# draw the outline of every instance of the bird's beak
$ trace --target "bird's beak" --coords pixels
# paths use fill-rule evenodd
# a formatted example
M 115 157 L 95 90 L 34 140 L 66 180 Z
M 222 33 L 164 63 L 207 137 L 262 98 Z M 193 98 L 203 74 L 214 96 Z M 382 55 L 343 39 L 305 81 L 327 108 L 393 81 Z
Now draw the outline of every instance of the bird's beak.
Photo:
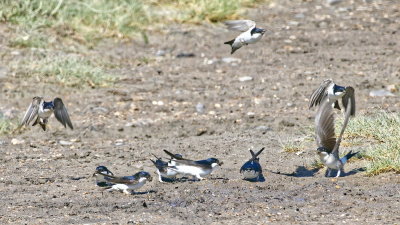
M 152 181 L 152 177 L 150 175 L 148 178 L 149 181 Z
M 261 33 L 263 34 L 267 31 L 265 29 L 261 29 Z
M 223 165 L 223 162 L 222 161 L 218 163 L 219 166 Z

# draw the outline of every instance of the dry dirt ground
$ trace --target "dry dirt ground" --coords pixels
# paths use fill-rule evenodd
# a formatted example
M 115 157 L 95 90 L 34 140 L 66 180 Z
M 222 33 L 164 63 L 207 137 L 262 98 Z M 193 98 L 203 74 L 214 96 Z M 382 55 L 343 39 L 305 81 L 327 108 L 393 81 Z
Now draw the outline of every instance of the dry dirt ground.
M 338 179 L 324 178 L 325 169 L 313 170 L 310 166 L 315 158 L 315 143 L 308 141 L 301 154 L 285 152 L 281 143 L 313 136 L 312 128 L 315 111 L 307 109 L 309 93 L 324 79 L 332 78 L 338 83 L 355 87 L 357 94 L 357 114 L 369 113 L 381 108 L 396 112 L 399 107 L 399 97 L 369 97 L 369 91 L 400 82 L 400 1 L 374 1 L 368 4 L 360 0 L 349 0 L 333 6 L 326 6 L 324 1 L 297 1 L 281 0 L 251 10 L 247 16 L 271 31 L 258 43 L 242 48 L 233 55 L 237 62 L 224 62 L 223 58 L 231 57 L 229 47 L 221 44 L 236 35 L 220 25 L 170 25 L 162 32 L 150 34 L 150 44 L 146 45 L 139 40 L 125 43 L 104 42 L 90 52 L 121 64 L 112 73 L 123 78 L 113 86 L 108 88 L 86 89 L 52 87 L 48 84 L 39 84 L 40 88 L 32 87 L 32 81 L 2 77 L 0 102 L 3 110 L 12 107 L 20 117 L 34 95 L 63 96 L 75 126 L 73 131 L 63 128 L 55 119 L 51 119 L 49 131 L 43 133 L 39 127 L 33 127 L 20 134 L 1 137 L 0 223 L 31 224 L 87 224 L 91 223 L 120 224 L 266 224 L 400 224 L 400 176 L 390 173 L 369 177 L 362 171 L 366 161 L 358 160 L 349 163 L 345 169 L 348 174 Z M 153 154 L 164 157 L 163 148 L 193 159 L 217 157 L 225 164 L 205 181 L 160 184 L 155 178 L 139 190 L 145 193 L 130 196 L 120 193 L 103 193 L 95 186 L 92 175 L 96 166 L 105 165 L 116 174 L 130 175 L 140 170 L 148 171 L 156 178 L 155 169 L 149 160 Z M 248 148 L 256 149 L 267 147 L 260 159 L 267 181 L 260 183 L 250 183 L 240 179 L 239 168 L 250 156 Z M 178 53 L 195 53 L 195 58 L 177 58 Z M 195 106 L 199 103 L 205 104 L 204 113 L 198 113 Z M 242 76 L 250 76 L 254 80 L 238 81 Z M 12 137 L 25 143 L 12 145 Z M 363 150 L 359 145 L 343 149 Z M 164 50 L 165 56 L 156 56 L 158 50 Z M 59 141 L 68 141 L 70 145 L 62 145 Z

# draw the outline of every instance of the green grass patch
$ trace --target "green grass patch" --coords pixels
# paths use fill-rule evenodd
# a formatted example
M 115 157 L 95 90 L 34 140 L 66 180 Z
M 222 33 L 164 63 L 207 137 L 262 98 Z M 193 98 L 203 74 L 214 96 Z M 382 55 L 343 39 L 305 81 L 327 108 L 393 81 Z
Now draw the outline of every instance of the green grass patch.
M 17 25 L 16 31 L 18 35 L 17 40 L 10 41 L 9 46 L 24 47 L 41 47 L 46 46 L 46 40 L 55 35 L 61 38 L 69 38 L 89 44 L 103 38 L 129 38 L 142 33 L 141 37 L 146 37 L 145 31 L 157 29 L 162 29 L 164 25 L 172 22 L 201 23 L 205 21 L 212 22 L 219 22 L 224 20 L 238 18 L 245 7 L 251 7 L 265 0 L 111 0 L 7 0 L 2 0 L 0 4 L 0 22 Z M 47 34 L 43 36 L 35 37 L 38 33 Z
M 0 117 L 0 135 L 10 134 L 17 128 L 18 124 L 16 121 L 12 120 L 2 117 Z
M 367 146 L 361 147 L 361 151 L 360 153 L 363 159 L 367 160 L 366 167 L 366 171 L 368 175 L 377 175 L 386 172 L 393 172 L 400 173 L 400 113 L 389 113 L 382 111 L 369 115 L 358 115 L 350 120 L 349 125 L 345 132 L 345 136 L 366 140 Z
M 356 151 L 360 152 L 350 160 L 350 162 L 361 160 L 365 162 L 366 175 L 372 176 L 387 172 L 391 172 L 400 173 L 400 113 L 389 113 L 382 111 L 380 111 L 373 114 L 367 115 L 363 115 L 359 114 L 355 117 L 350 119 L 348 126 L 345 131 L 340 149 L 341 157 L 351 150 Z M 338 135 L 343 123 L 343 117 L 338 113 L 335 126 L 337 136 Z M 322 168 L 323 166 L 318 157 L 309 165 L 313 168 Z M 298 145 L 300 146 L 305 144 L 306 140 L 305 138 L 303 142 L 290 144 L 288 150 Z M 314 129 L 311 132 L 315 137 Z
M 14 48 L 45 48 L 48 43 L 48 40 L 43 35 L 36 33 L 32 35 L 21 35 L 9 41 L 8 46 Z
M 260 1 L 252 0 L 187 0 L 174 0 L 170 1 L 161 1 L 161 8 L 170 15 L 170 19 L 174 21 L 181 22 L 197 23 L 201 23 L 205 21 L 212 22 L 219 22 L 227 19 L 231 19 L 238 18 L 243 11 L 243 7 L 247 6 L 251 6 Z
M 76 55 L 57 55 L 53 56 L 47 55 L 43 57 L 33 57 L 30 59 L 24 59 L 14 64 L 12 68 L 16 73 L 17 77 L 34 77 L 38 82 L 55 83 L 59 85 L 70 87 L 102 87 L 111 85 L 116 80 L 115 76 L 110 75 L 103 69 L 101 65 L 98 65 L 87 59 Z
M 311 164 L 311 168 L 316 169 L 320 169 L 325 167 L 325 166 L 321 161 L 319 158 L 315 158 Z
M 279 141 L 280 145 L 283 150 L 284 151 L 290 153 L 295 153 L 304 150 L 305 139 L 299 140 L 292 140 L 288 139 L 284 141 L 281 140 Z

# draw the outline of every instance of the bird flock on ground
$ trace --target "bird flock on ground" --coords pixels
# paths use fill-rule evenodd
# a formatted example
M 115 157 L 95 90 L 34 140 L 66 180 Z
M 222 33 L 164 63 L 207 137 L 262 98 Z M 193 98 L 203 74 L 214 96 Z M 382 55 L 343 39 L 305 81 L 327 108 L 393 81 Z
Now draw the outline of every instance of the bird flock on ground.
M 315 127 L 317 148 L 316 152 L 322 162 L 327 168 L 326 176 L 331 177 L 332 171 L 336 171 L 336 177 L 343 175 L 344 165 L 350 158 L 358 153 L 350 152 L 340 158 L 339 149 L 343 134 L 349 121 L 350 117 L 355 116 L 355 101 L 354 88 L 349 86 L 345 87 L 337 85 L 330 79 L 322 82 L 318 88 L 310 96 L 309 108 L 318 107 L 315 119 Z M 175 154 L 163 149 L 168 158 L 164 160 L 160 157 L 153 155 L 156 159 L 150 159 L 155 166 L 159 182 L 172 182 L 189 177 L 197 181 L 203 180 L 208 175 L 224 163 L 216 158 L 210 158 L 203 160 L 193 160 L 185 158 L 180 154 Z M 21 127 L 30 125 L 34 126 L 38 123 L 46 132 L 46 125 L 53 112 L 56 118 L 65 128 L 74 129 L 67 110 L 61 98 L 56 98 L 52 101 L 47 102 L 41 97 L 34 97 L 25 114 L 21 123 Z M 106 167 L 101 165 L 96 168 L 93 177 L 95 177 L 96 185 L 110 191 L 117 190 L 127 194 L 131 194 L 141 187 L 148 181 L 152 180 L 151 174 L 145 171 L 140 171 L 130 176 L 116 176 Z M 250 20 L 231 20 L 224 23 L 231 30 L 241 31 L 242 33 L 232 40 L 224 43 L 231 45 L 231 55 L 240 48 L 246 45 L 255 43 L 259 41 L 265 33 L 265 29 L 257 28 L 255 22 Z M 252 182 L 265 182 L 258 156 L 264 151 L 264 147 L 255 153 L 250 148 L 251 158 L 243 164 L 239 171 L 243 179 Z M 334 123 L 334 109 L 338 109 L 344 112 L 344 121 L 338 138 L 336 139 Z

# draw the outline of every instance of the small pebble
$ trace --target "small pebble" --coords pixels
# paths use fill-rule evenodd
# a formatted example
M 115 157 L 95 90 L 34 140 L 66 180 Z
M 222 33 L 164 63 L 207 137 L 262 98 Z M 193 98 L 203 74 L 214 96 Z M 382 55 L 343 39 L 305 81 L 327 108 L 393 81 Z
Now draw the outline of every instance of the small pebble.
M 253 112 L 248 112 L 247 115 L 249 118 L 254 118 L 255 117 L 255 113 Z
M 67 146 L 74 144 L 73 143 L 69 141 L 60 140 L 59 143 L 60 145 Z
M 245 77 L 240 77 L 239 80 L 240 81 L 242 82 L 249 81 L 253 80 L 253 78 L 249 76 L 243 76 Z
M 222 61 L 226 63 L 240 63 L 241 61 L 241 59 L 232 57 L 225 57 L 221 59 L 223 60 Z
M 326 0 L 326 3 L 329 5 L 335 5 L 340 3 L 341 2 L 343 1 L 341 0 Z
M 165 56 L 166 52 L 163 50 L 159 50 L 156 52 L 156 56 Z
M 205 108 L 204 104 L 200 103 L 198 103 L 195 108 L 197 109 L 195 110 L 199 113 L 204 113 L 205 109 Z
M 11 142 L 13 145 L 22 144 L 26 142 L 23 140 L 21 140 L 14 138 L 11 140 Z
M 394 94 L 389 91 L 382 89 L 380 90 L 374 90 L 370 91 L 369 96 L 374 97 L 382 97 L 395 96 Z
M 386 88 L 387 90 L 393 93 L 398 91 L 398 89 L 396 85 L 392 84 L 390 86 L 389 84 Z
M 254 129 L 258 130 L 265 131 L 271 131 L 272 129 L 271 128 L 267 126 L 264 126 L 260 125 L 262 126 L 258 126 Z

